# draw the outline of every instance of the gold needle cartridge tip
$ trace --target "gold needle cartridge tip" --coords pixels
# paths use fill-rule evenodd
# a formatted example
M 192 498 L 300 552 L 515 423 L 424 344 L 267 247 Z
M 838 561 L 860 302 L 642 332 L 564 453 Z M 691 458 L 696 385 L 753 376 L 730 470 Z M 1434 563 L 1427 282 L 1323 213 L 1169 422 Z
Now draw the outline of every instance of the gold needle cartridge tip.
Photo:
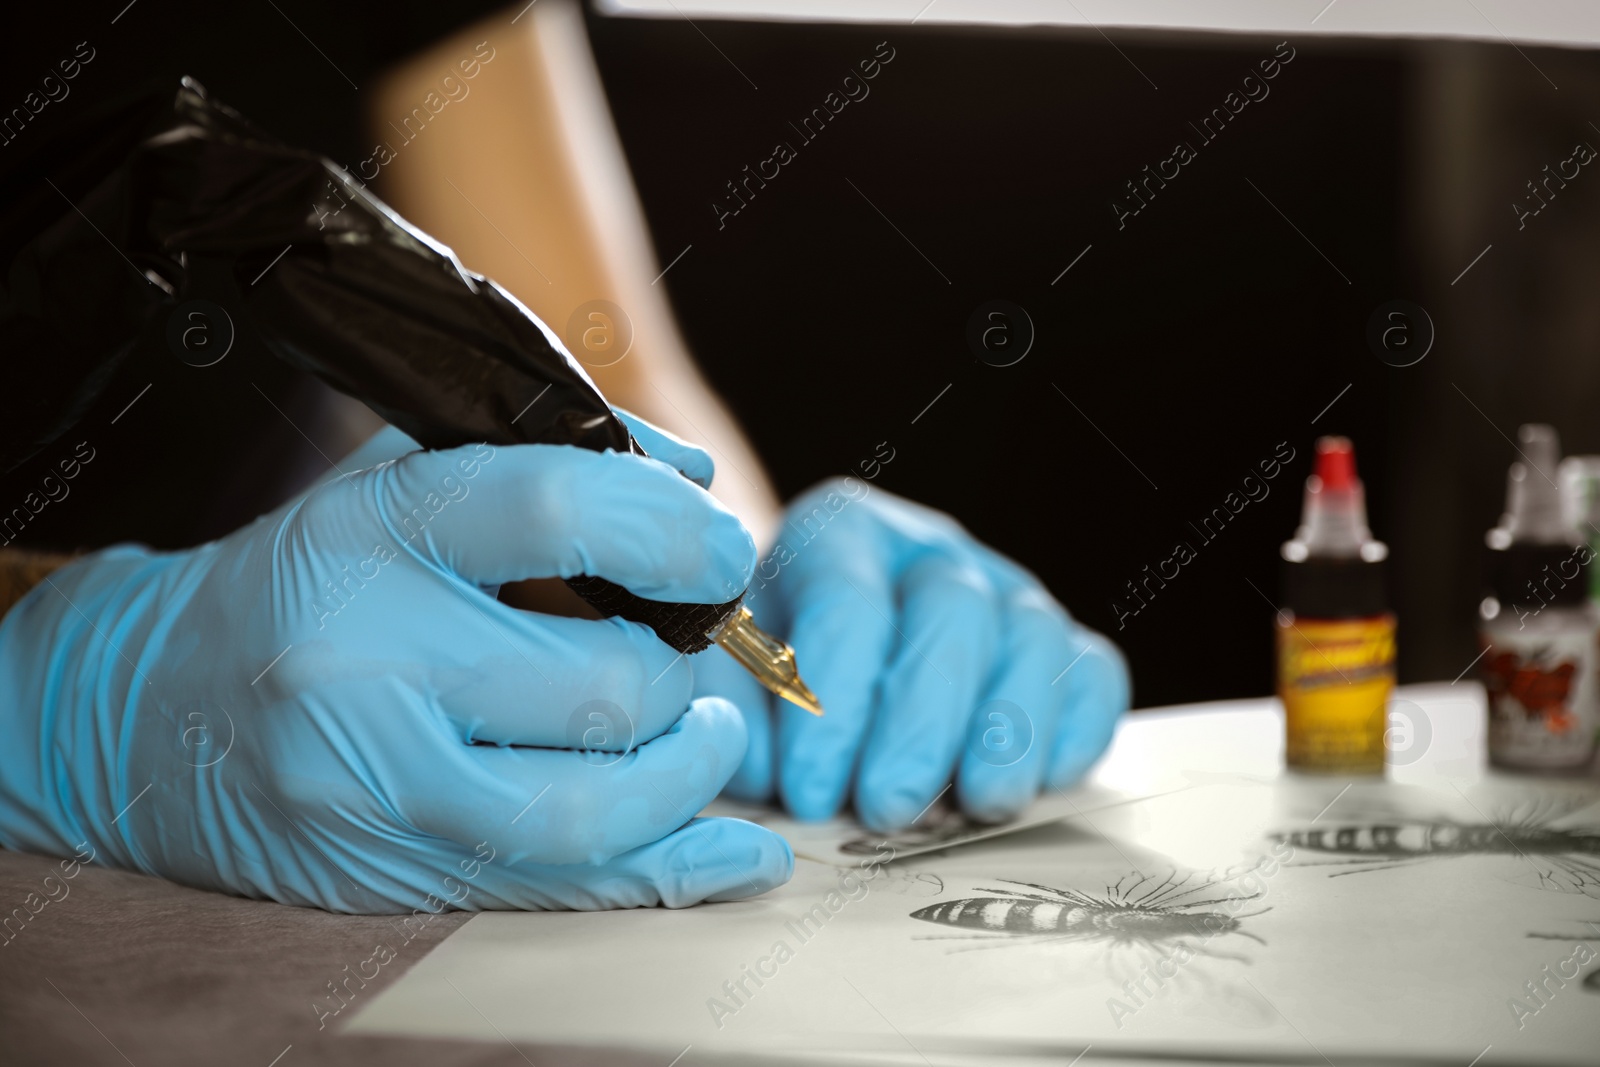
M 765 688 L 816 716 L 824 714 L 818 698 L 799 676 L 793 651 L 789 646 L 763 631 L 755 624 L 750 610 L 741 604 L 739 610 L 711 637 L 750 672 Z

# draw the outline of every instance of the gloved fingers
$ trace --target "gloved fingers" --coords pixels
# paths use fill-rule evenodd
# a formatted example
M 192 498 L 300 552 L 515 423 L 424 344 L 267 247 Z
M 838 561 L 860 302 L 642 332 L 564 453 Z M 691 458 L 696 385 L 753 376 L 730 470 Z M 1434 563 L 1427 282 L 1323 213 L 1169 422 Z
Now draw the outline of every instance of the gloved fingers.
M 997 589 L 1008 598 L 1021 598 L 1026 602 L 1041 596 L 1062 616 L 1071 622 L 1070 612 L 1051 595 L 1040 579 L 1025 567 L 989 546 L 969 537 L 964 545 L 977 559 Z
M 778 789 L 789 812 L 801 820 L 823 820 L 835 815 L 842 805 L 855 770 L 877 696 L 878 680 L 896 640 L 893 618 L 897 609 L 888 571 L 865 552 L 832 558 L 833 570 L 801 570 L 801 561 L 821 544 L 804 546 L 794 563 L 793 588 L 786 591 L 791 613 L 789 640 L 803 676 L 827 712 L 820 719 L 785 701 L 776 701 Z
M 1065 689 L 1045 781 L 1052 787 L 1063 788 L 1078 781 L 1104 752 L 1113 737 L 1117 721 L 1130 705 L 1130 680 L 1124 658 L 1115 645 L 1103 635 L 1076 625 L 1071 636 L 1071 657 L 1055 687 Z
M 645 598 L 680 602 L 721 603 L 735 598 L 748 586 L 757 559 L 753 539 L 736 517 L 708 494 L 661 461 L 625 454 L 599 453 L 568 446 L 524 445 L 494 447 L 483 445 L 413 454 L 353 482 L 351 491 L 375 494 L 385 533 L 425 559 L 481 586 L 528 578 L 588 575 L 609 578 Z
M 689 704 L 693 674 L 688 658 L 663 643 L 649 627 L 621 619 L 590 620 L 521 611 L 494 599 L 460 579 L 410 555 L 396 555 L 387 562 L 366 559 L 331 576 L 341 582 L 307 606 L 318 613 L 317 624 L 255 688 L 260 692 L 286 695 L 378 677 L 400 682 L 442 712 L 458 741 L 622 751 L 666 732 Z
M 979 820 L 997 822 L 1016 816 L 1032 802 L 1043 780 L 1050 759 L 1060 710 L 1065 702 L 1065 688 L 1052 684 L 1075 651 L 1072 622 L 1042 588 L 1021 589 L 1006 598 L 995 668 L 972 719 L 956 778 L 956 790 L 962 811 Z
M 668 732 L 627 752 L 575 751 L 520 747 L 462 746 L 438 755 L 438 770 L 428 791 L 407 801 L 405 814 L 419 830 L 467 845 L 483 840 L 502 842 L 509 863 L 600 863 L 661 838 L 684 825 L 720 792 L 743 758 L 746 736 L 743 719 L 731 704 L 716 698 L 697 699 Z
M 709 488 L 715 473 L 714 462 L 709 452 L 622 408 L 613 408 L 614 413 L 626 424 L 632 434 L 649 455 L 672 466 L 704 488 Z M 422 446 L 408 435 L 392 425 L 385 425 L 364 442 L 337 462 L 336 467 L 323 481 L 367 468 L 421 450 Z
M 1106 750 L 1120 716 L 1130 704 L 1130 680 L 1123 655 L 1109 639 L 1076 623 L 1030 571 L 987 546 L 974 542 L 973 547 L 993 580 L 1012 601 L 1036 601 L 1041 608 L 1054 607 L 1067 626 L 1068 643 L 1062 660 L 1051 675 L 1059 709 L 1046 751 L 1045 785 L 1061 788 L 1078 781 Z
M 476 878 L 454 877 L 467 890 L 456 906 L 473 910 L 509 909 L 532 910 L 598 910 L 662 906 L 676 909 L 706 902 L 741 900 L 764 893 L 787 882 L 793 875 L 794 855 L 784 838 L 758 825 L 730 818 L 696 818 L 666 836 L 598 864 L 577 863 L 558 865 L 505 862 L 501 854 L 479 850 Z
M 662 642 L 649 627 L 617 618 L 596 621 L 523 612 L 483 597 L 472 601 L 477 613 L 453 613 L 465 622 L 465 632 L 450 645 L 469 650 L 470 656 L 442 665 L 443 646 L 422 645 L 416 654 L 429 662 L 427 686 L 464 741 L 621 753 L 660 736 L 673 726 L 690 702 L 693 672 L 688 658 Z
M 709 489 L 715 474 L 714 462 L 709 452 L 623 409 L 614 407 L 613 411 L 628 427 L 632 434 L 648 455 L 673 467 L 705 489 Z
M 992 585 L 973 560 L 937 551 L 914 561 L 901 577 L 899 643 L 885 673 L 878 707 L 865 744 L 855 794 L 856 811 L 865 825 L 884 832 L 909 826 L 943 790 L 956 768 L 983 685 L 992 673 L 1001 606 Z
M 749 739 L 744 760 L 725 789 L 725 794 L 745 802 L 762 803 L 772 800 L 775 786 L 775 735 L 771 695 L 721 647 L 714 646 L 692 657 L 694 695 L 699 696 L 718 696 L 735 705 L 743 716 Z

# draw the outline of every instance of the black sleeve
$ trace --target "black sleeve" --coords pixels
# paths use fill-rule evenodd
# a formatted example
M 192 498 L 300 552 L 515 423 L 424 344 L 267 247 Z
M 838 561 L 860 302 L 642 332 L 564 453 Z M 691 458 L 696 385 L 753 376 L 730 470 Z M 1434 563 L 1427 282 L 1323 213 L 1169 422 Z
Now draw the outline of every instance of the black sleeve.
M 182 308 L 198 300 L 221 309 L 234 330 L 258 340 L 275 355 L 361 401 L 428 447 L 447 447 L 470 441 L 567 443 L 595 449 L 629 450 L 632 440 L 587 376 L 546 326 L 495 284 L 464 269 L 451 251 L 408 225 L 344 171 L 317 155 L 275 142 L 186 78 L 175 93 L 142 97 L 96 118 L 99 134 L 72 138 L 84 151 L 59 155 L 15 196 L 5 235 L 14 247 L 0 313 L 0 343 L 27 377 L 0 402 L 0 456 L 8 472 L 60 436 L 98 395 L 136 339 L 166 327 L 171 345 L 182 346 Z

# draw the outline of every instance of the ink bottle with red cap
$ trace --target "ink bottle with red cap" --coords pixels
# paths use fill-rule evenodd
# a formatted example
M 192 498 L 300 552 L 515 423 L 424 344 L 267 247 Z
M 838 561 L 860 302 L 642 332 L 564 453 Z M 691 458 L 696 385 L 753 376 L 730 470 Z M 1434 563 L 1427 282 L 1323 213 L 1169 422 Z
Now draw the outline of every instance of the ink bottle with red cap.
M 1507 506 L 1499 525 L 1487 533 L 1488 593 L 1479 604 L 1480 672 L 1488 697 L 1490 762 L 1503 768 L 1548 772 L 1580 772 L 1592 765 L 1600 729 L 1600 612 L 1589 598 L 1586 570 L 1595 554 L 1566 513 L 1558 483 L 1559 443 L 1554 428 L 1540 423 L 1519 427 L 1519 451 L 1525 459 L 1512 464 L 1508 473 Z
M 1388 546 L 1373 538 L 1367 525 L 1364 488 L 1357 476 L 1353 446 L 1345 437 L 1323 437 L 1317 441 L 1314 473 L 1306 480 L 1301 525 L 1292 539 L 1282 545 L 1284 606 L 1277 618 L 1278 691 L 1285 710 L 1287 765 L 1296 770 L 1344 775 L 1383 774 L 1386 761 L 1387 704 L 1395 681 L 1395 617 L 1388 607 L 1384 569 Z

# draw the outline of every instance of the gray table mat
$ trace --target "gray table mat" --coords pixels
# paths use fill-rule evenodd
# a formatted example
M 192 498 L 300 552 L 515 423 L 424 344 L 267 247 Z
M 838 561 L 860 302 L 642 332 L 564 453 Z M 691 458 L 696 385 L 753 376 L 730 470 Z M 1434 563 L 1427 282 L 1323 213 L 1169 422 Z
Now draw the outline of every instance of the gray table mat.
M 514 1047 L 486 1025 L 483 1043 L 338 1035 L 338 1023 L 354 1014 L 360 998 L 372 998 L 469 918 L 463 914 L 442 914 L 407 944 L 386 917 L 346 916 L 198 891 L 134 873 L 85 867 L 69 882 L 67 895 L 42 906 L 18 933 L 13 920 L 10 941 L 0 934 L 0 1062 L 9 1067 L 51 1064 L 116 1067 L 141 1067 L 231 1064 L 264 1067 L 382 1063 L 396 1067 L 482 1067 L 608 1063 L 665 1067 L 654 1058 L 585 1049 Z M 0 851 L 0 918 L 43 898 L 44 877 L 59 873 L 53 858 Z M 360 968 L 381 941 L 398 953 L 364 988 L 353 982 L 350 1007 L 320 1030 L 315 1004 L 333 1005 L 327 985 Z

